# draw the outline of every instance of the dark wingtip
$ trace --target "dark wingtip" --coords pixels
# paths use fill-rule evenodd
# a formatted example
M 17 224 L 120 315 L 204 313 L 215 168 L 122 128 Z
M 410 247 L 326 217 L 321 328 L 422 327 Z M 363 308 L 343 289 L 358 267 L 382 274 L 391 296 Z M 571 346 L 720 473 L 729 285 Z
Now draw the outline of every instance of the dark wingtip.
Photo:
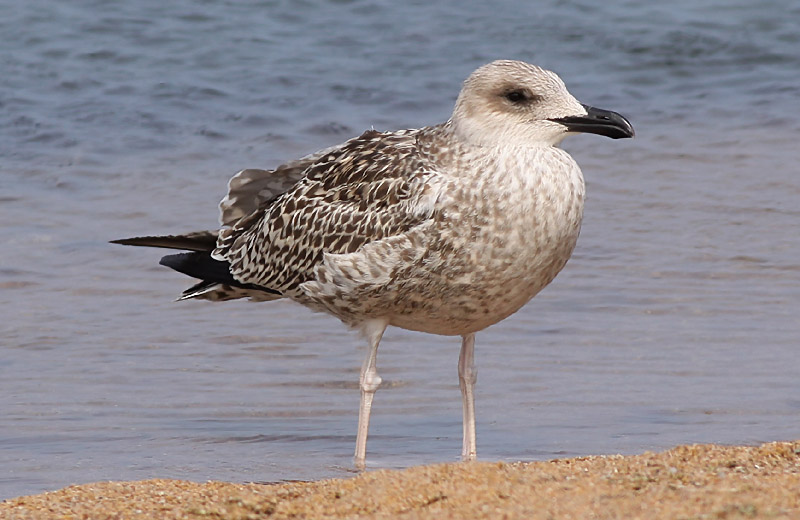
M 196 263 L 198 262 L 191 262 L 196 255 L 193 253 L 189 252 L 187 253 L 180 253 L 164 256 L 159 260 L 159 264 L 163 266 L 168 267 L 185 274 L 187 264 Z M 198 275 L 197 278 L 201 278 Z
M 177 235 L 153 236 L 145 236 L 111 240 L 109 243 L 134 246 L 157 247 L 171 249 L 180 249 L 192 251 L 209 251 L 213 250 L 216 244 L 217 236 L 217 232 L 207 231 L 203 231 Z
M 197 279 L 213 281 L 220 283 L 239 284 L 233 277 L 229 270 L 229 263 L 213 259 L 208 252 L 188 252 L 168 255 L 162 257 L 159 262 L 162 265 Z
M 155 241 L 163 237 L 147 236 L 142 237 L 135 237 L 120 239 L 110 240 L 109 243 L 124 245 L 137 246 L 142 246 L 159 247 L 151 245 Z
M 168 255 L 161 258 L 160 264 L 191 277 L 202 280 L 203 281 L 187 291 L 194 291 L 206 285 L 222 284 L 261 291 L 272 294 L 281 295 L 278 291 L 252 284 L 242 283 L 235 279 L 230 271 L 229 262 L 213 259 L 208 252 L 188 252 Z

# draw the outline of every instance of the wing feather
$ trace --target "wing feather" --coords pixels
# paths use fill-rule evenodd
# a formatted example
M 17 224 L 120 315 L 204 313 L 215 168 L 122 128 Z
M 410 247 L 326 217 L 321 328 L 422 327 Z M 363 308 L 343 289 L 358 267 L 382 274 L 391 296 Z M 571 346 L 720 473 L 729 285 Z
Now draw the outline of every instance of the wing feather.
M 369 130 L 359 137 L 319 154 L 307 168 L 302 179 L 270 202 L 252 213 L 241 218 L 229 228 L 221 230 L 213 258 L 229 262 L 231 274 L 238 282 L 270 288 L 284 294 L 291 293 L 301 284 L 313 279 L 315 267 L 321 263 L 325 253 L 338 254 L 352 253 L 368 243 L 400 234 L 432 218 L 436 194 L 430 183 L 436 172 L 434 165 L 419 151 L 413 132 L 383 133 Z
M 307 168 L 325 154 L 337 147 L 331 147 L 283 164 L 273 170 L 253 169 L 244 169 L 235 174 L 228 182 L 228 192 L 219 204 L 220 216 L 220 222 L 222 226 L 230 226 L 240 219 L 252 213 L 287 191 L 304 177 Z

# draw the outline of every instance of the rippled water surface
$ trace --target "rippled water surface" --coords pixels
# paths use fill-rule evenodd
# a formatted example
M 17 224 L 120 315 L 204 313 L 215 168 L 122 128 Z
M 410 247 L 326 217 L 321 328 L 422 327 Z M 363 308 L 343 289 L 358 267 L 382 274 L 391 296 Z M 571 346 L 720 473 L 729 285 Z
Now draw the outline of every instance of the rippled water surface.
M 188 280 L 156 264 L 161 252 L 109 245 L 111 238 L 212 228 L 228 177 L 242 167 L 265 167 L 341 141 L 369 128 L 391 129 L 437 123 L 448 117 L 462 80 L 474 68 L 495 58 L 522 58 L 558 71 L 579 100 L 623 112 L 634 122 L 638 138 L 622 142 L 581 135 L 564 144 L 583 166 L 589 193 L 582 235 L 572 261 L 553 284 L 516 315 L 478 335 L 478 447 L 482 460 L 522 460 L 597 453 L 634 453 L 694 442 L 747 443 L 800 438 L 800 231 L 800 37 L 797 2 L 597 2 L 216 2 L 0 1 L 0 284 L 0 498 L 104 479 L 178 478 L 271 481 L 348 475 L 354 443 L 363 342 L 335 320 L 286 302 L 172 303 Z M 376 397 L 369 451 L 370 468 L 392 468 L 459 458 L 461 413 L 456 371 L 459 340 L 389 329 L 380 350 L 379 367 L 386 383 Z

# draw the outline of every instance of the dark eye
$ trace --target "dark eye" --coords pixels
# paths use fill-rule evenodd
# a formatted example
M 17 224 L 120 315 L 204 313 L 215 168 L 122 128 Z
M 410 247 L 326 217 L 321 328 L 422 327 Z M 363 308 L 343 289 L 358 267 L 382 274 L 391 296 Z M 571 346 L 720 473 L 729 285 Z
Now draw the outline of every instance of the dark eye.
M 523 91 L 517 90 L 513 90 L 505 93 L 505 98 L 509 101 L 513 103 L 520 103 L 528 99 L 527 95 Z

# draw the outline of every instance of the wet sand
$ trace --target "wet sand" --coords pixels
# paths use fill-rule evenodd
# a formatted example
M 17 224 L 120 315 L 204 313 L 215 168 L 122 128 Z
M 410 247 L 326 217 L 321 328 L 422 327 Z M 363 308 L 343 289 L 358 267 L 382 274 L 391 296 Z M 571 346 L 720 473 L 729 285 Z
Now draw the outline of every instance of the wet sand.
M 768 443 L 758 447 L 725 447 L 713 445 L 680 446 L 666 452 L 627 456 L 595 456 L 527 463 L 476 463 L 421 466 L 399 471 L 371 471 L 353 478 L 282 484 L 238 484 L 219 482 L 198 483 L 170 480 L 153 480 L 134 482 L 106 482 L 72 486 L 57 491 L 0 502 L 0 519 L 109 519 L 113 518 L 140 519 L 361 518 L 438 518 L 603 519 L 800 518 L 800 441 Z

